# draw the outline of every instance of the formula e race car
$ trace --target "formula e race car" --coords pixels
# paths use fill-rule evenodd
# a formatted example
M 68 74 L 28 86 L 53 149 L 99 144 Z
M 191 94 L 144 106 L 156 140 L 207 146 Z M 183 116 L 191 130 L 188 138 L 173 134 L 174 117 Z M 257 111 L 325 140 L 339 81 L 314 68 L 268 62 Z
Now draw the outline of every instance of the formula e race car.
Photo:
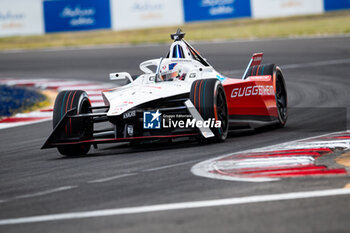
M 105 106 L 93 107 L 86 92 L 79 90 L 61 91 L 56 98 L 53 115 L 53 131 L 41 149 L 56 147 L 62 155 L 70 156 L 83 155 L 87 153 L 92 145 L 96 148 L 99 143 L 123 142 L 140 143 L 144 141 L 167 140 L 182 137 L 194 137 L 201 141 L 224 141 L 227 137 L 229 130 L 274 125 L 284 127 L 287 120 L 287 92 L 285 82 L 280 68 L 274 64 L 261 65 L 263 53 L 257 53 L 253 55 L 241 78 L 229 78 L 219 73 L 184 39 L 185 33 L 179 29 L 176 33 L 171 35 L 173 42 L 167 55 L 163 58 L 150 60 L 140 63 L 140 69 L 144 72 L 134 79 L 128 72 L 110 73 L 110 79 L 118 83 L 115 88 L 102 91 Z M 105 125 L 102 129 L 100 123 Z

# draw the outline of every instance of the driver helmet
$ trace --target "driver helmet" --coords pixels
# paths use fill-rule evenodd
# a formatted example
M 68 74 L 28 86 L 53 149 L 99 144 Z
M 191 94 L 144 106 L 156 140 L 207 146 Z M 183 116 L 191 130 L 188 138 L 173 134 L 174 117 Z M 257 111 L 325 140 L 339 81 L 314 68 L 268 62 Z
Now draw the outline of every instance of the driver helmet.
M 161 69 L 160 76 L 163 82 L 164 81 L 169 81 L 180 80 L 184 80 L 186 75 L 187 74 L 183 72 L 183 70 L 182 66 L 178 63 L 172 63 L 168 65 L 164 65 Z

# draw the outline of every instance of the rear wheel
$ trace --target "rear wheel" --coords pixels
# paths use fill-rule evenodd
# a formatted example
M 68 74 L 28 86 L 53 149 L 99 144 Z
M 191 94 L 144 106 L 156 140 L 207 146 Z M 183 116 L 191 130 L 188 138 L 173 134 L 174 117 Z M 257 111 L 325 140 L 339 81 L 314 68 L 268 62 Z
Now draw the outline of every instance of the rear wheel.
M 273 78 L 275 94 L 276 104 L 278 116 L 278 121 L 277 126 L 280 127 L 284 127 L 287 121 L 288 115 L 287 95 L 287 91 L 284 78 L 282 72 L 280 68 L 274 64 L 270 64 L 266 65 L 260 65 L 251 67 L 248 71 L 245 77 L 245 79 L 249 77 L 250 76 L 254 76 L 271 75 Z
M 53 116 L 53 127 L 54 129 L 64 116 L 66 112 L 74 108 L 76 109 L 71 113 L 74 115 L 84 113 L 91 113 L 91 106 L 90 101 L 86 92 L 79 90 L 74 90 L 70 91 L 64 91 L 60 92 L 56 98 L 54 107 Z M 78 138 L 82 140 L 87 140 L 92 138 L 93 128 L 93 124 L 90 118 L 79 118 L 74 119 L 69 119 L 65 126 L 62 132 L 62 138 Z M 91 143 L 86 143 L 86 144 L 58 146 L 57 148 L 60 154 L 67 156 L 76 156 L 83 155 L 87 154 L 91 147 Z
M 224 89 L 218 79 L 206 79 L 193 82 L 191 89 L 190 95 L 190 99 L 200 114 L 205 121 L 210 119 L 221 122 L 220 127 L 209 127 L 214 134 L 214 141 L 220 142 L 226 140 L 228 133 L 228 111 L 226 97 Z

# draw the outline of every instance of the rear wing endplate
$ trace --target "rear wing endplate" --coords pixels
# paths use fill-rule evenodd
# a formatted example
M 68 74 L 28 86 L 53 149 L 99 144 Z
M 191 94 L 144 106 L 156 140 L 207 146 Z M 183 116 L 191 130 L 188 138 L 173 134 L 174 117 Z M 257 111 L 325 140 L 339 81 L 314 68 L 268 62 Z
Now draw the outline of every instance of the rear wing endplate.
M 242 77 L 242 80 L 244 80 L 249 69 L 250 68 L 257 65 L 260 65 L 262 61 L 263 55 L 263 53 L 254 53 L 244 73 Z

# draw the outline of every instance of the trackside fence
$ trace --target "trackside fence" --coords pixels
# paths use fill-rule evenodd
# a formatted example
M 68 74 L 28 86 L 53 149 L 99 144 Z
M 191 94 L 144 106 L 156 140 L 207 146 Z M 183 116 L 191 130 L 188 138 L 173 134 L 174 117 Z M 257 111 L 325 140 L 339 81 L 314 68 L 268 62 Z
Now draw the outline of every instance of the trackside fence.
M 48 33 L 78 31 L 97 30 L 95 29 L 123 30 L 180 25 L 191 22 L 220 20 L 242 18 L 268 18 L 301 15 L 316 14 L 320 14 L 328 11 L 332 11 L 350 9 L 350 0 L 126 0 L 14 0 L 0 0 L 0 37 L 20 35 L 38 35 Z

